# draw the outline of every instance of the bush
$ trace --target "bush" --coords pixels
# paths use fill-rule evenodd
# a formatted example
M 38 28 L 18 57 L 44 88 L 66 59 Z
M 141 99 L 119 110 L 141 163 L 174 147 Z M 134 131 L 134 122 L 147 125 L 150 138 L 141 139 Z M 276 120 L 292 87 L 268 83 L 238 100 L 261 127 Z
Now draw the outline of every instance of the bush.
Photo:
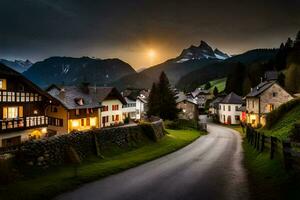
M 124 120 L 124 124 L 129 124 L 129 117 L 126 117 Z
M 178 119 L 174 121 L 169 121 L 165 122 L 165 124 L 166 128 L 173 129 L 173 130 L 188 129 L 198 129 L 198 124 L 196 120 L 190 120 Z
M 269 113 L 266 118 L 266 128 L 269 129 L 278 122 L 279 119 L 287 112 L 291 110 L 296 106 L 300 104 L 300 98 L 297 98 L 292 100 L 287 102 L 288 103 L 283 104 L 276 109 Z

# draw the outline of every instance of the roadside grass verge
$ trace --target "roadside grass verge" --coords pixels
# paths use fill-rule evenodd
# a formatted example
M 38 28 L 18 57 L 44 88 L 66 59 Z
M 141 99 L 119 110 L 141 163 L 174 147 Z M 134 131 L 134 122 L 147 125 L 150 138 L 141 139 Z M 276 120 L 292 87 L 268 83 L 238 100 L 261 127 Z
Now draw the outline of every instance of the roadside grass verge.
M 185 146 L 195 140 L 203 134 L 205 134 L 195 130 L 175 130 L 165 129 L 168 133 L 165 137 L 156 143 L 149 141 L 143 141 L 142 143 L 136 144 L 132 147 L 127 149 L 122 149 L 118 147 L 111 148 L 109 151 L 103 152 L 104 158 L 95 157 L 91 157 L 82 163 L 78 168 L 77 176 L 74 175 L 75 167 L 69 165 L 54 169 L 37 173 L 30 178 L 27 178 L 16 182 L 6 186 L 1 186 L 0 193 L 0 199 L 11 200 L 27 200 L 50 199 L 61 193 L 75 188 L 85 183 L 100 179 L 106 176 L 117 173 L 162 156 L 175 151 Z
M 295 172 L 287 172 L 284 167 L 282 155 L 276 154 L 274 159 L 270 161 L 270 154 L 266 152 L 260 153 L 256 150 L 249 144 L 247 142 L 245 138 L 245 133 L 242 132 L 242 128 L 239 126 L 228 126 L 231 128 L 238 131 L 242 135 L 243 139 L 243 143 L 242 144 L 244 152 L 244 158 L 243 163 L 247 171 L 249 183 L 250 197 L 255 200 L 270 200 L 295 199 L 299 198 L 300 194 L 300 182 L 299 175 Z

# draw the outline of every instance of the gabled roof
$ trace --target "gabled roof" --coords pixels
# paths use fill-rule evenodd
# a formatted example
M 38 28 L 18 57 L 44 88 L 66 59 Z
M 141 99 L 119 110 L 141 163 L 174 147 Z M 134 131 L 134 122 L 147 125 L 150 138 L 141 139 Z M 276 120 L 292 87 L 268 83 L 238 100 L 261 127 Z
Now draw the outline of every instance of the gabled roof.
M 176 96 L 177 97 L 176 102 L 177 103 L 179 103 L 185 101 L 189 102 L 193 104 L 197 105 L 197 101 L 191 98 L 186 96 L 183 92 L 179 92 Z
M 94 108 L 97 108 L 101 107 L 101 103 L 105 100 L 113 99 L 116 98 L 120 100 L 123 104 L 126 104 L 126 101 L 116 89 L 112 87 L 89 87 L 89 93 L 85 92 L 80 88 L 76 86 L 65 86 L 62 88 L 55 86 L 50 87 L 52 88 L 48 88 L 48 93 L 53 97 L 59 101 L 65 108 L 70 109 Z M 79 98 L 83 100 L 83 105 L 78 104 L 78 103 Z
M 263 92 L 269 88 L 274 84 L 277 82 L 275 81 L 264 81 L 266 82 L 262 82 L 259 84 L 254 88 L 253 88 L 251 92 L 246 95 L 246 97 L 256 97 L 263 93 Z
M 243 97 L 239 96 L 233 92 L 232 92 L 226 96 L 220 103 L 223 104 L 242 104 L 243 102 L 242 98 Z
M 39 93 L 43 96 L 49 99 L 53 99 L 50 95 L 32 82 L 20 73 L 1 63 L 0 64 L 0 74 L 3 75 L 10 77 L 14 77 L 20 79 L 26 84 L 30 87 L 33 88 Z
M 191 91 L 191 95 L 194 97 L 198 96 L 199 95 L 210 95 L 210 94 L 209 90 L 205 90 L 201 88 L 196 88 L 192 93 Z
M 212 106 L 217 106 L 217 104 L 218 104 L 222 101 L 224 97 L 218 97 L 214 99 L 210 104 Z

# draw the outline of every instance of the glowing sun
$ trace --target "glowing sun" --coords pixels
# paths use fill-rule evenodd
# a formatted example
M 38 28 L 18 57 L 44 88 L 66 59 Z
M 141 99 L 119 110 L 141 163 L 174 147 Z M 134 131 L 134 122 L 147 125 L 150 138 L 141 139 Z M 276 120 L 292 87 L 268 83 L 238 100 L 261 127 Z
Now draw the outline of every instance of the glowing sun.
M 149 51 L 148 49 L 147 56 L 152 60 L 156 57 L 156 53 L 155 50 L 151 49 Z

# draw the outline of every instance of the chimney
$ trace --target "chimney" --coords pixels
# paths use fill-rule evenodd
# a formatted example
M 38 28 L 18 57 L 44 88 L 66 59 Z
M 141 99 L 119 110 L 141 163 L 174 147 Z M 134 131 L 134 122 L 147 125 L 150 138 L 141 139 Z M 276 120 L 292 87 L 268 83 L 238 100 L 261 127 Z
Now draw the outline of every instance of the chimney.
M 262 84 L 263 81 L 263 77 L 260 77 L 261 81 Z
M 250 90 L 251 90 L 252 93 L 253 90 L 252 86 Z
M 58 95 L 60 99 L 65 99 L 65 90 L 66 89 L 62 88 L 59 93 L 59 95 Z

